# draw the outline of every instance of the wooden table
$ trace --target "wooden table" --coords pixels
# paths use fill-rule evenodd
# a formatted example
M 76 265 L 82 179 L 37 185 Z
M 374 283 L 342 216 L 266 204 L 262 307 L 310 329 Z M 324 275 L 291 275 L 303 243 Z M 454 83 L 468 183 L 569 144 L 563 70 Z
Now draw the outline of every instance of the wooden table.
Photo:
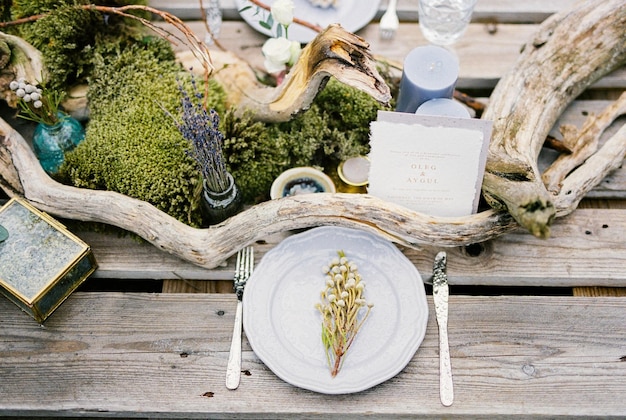
M 621 169 L 596 188 L 572 215 L 555 221 L 550 240 L 539 240 L 520 230 L 472 247 L 448 249 L 451 290 L 449 332 L 456 397 L 452 407 L 442 407 L 438 397 L 438 340 L 435 319 L 431 316 L 423 343 L 407 367 L 393 379 L 359 394 L 328 396 L 302 390 L 280 380 L 259 361 L 244 338 L 242 382 L 237 391 L 227 391 L 224 382 L 236 300 L 232 292 L 233 260 L 214 270 L 201 269 L 130 238 L 76 230 L 92 247 L 100 267 L 81 291 L 74 293 L 41 327 L 4 298 L 0 300 L 0 416 L 180 418 L 270 418 L 453 417 L 457 418 L 526 417 L 626 417 L 626 199 L 626 169 Z M 462 66 L 458 89 L 486 97 L 497 81 L 515 60 L 520 44 L 532 34 L 538 22 L 575 1 L 530 2 L 479 0 L 471 27 L 456 47 Z M 394 41 L 379 40 L 376 20 L 358 33 L 371 43 L 372 51 L 399 62 L 410 49 L 425 42 L 419 31 L 415 2 L 399 0 L 401 27 Z M 263 61 L 259 49 L 265 38 L 238 19 L 234 0 L 222 0 L 225 17 L 221 43 L 258 65 Z M 561 121 L 580 125 L 586 114 L 600 110 L 625 89 L 626 73 L 622 68 L 595 84 L 565 112 Z M 203 38 L 204 32 L 195 0 L 151 0 L 153 6 L 173 11 L 187 20 Z M 428 282 L 431 278 L 435 246 L 417 250 L 403 250 Z M 279 234 L 255 245 L 257 261 L 285 236 Z M 383 0 L 377 19 L 385 8 Z

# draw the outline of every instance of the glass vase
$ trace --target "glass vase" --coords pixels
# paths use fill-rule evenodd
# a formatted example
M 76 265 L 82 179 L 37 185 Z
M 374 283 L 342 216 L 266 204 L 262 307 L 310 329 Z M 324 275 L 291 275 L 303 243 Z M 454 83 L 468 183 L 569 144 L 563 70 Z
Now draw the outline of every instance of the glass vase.
M 33 134 L 33 146 L 35 154 L 44 170 L 49 174 L 55 174 L 64 161 L 65 153 L 75 148 L 78 144 L 84 140 L 85 134 L 84 128 L 79 121 L 68 115 L 63 113 L 58 114 L 59 119 L 57 123 L 53 125 L 49 125 L 42 123 L 37 124 Z
M 243 207 L 243 200 L 240 189 L 237 186 L 231 174 L 227 173 L 229 184 L 226 190 L 217 192 L 208 188 L 206 181 L 203 181 L 203 188 L 201 204 L 202 213 L 205 221 L 210 225 L 217 224 L 238 213 Z

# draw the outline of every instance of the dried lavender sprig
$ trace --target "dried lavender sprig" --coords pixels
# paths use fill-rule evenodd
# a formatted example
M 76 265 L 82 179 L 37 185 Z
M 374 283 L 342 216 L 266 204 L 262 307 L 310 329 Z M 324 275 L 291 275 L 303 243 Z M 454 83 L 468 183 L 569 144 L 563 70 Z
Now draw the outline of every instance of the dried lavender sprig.
M 180 120 L 174 119 L 177 127 L 185 139 L 191 143 L 192 147 L 188 154 L 195 160 L 209 189 L 215 192 L 225 191 L 230 183 L 223 155 L 222 148 L 224 137 L 219 128 L 219 116 L 214 109 L 207 111 L 203 103 L 203 96 L 198 90 L 196 82 L 192 77 L 193 95 L 190 95 L 179 81 L 179 88 L 181 95 Z

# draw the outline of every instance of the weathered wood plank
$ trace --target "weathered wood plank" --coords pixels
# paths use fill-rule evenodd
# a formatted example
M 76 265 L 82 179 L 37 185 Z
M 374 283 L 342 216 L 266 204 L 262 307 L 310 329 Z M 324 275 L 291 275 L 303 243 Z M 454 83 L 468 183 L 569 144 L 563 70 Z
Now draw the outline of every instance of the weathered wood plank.
M 476 6 L 472 17 L 472 21 L 480 21 L 537 23 L 542 21 L 551 14 L 572 6 L 576 0 L 557 0 L 548 2 L 540 0 L 521 2 L 514 0 L 481 0 Z M 201 19 L 201 13 L 198 0 L 148 0 L 151 6 L 170 12 L 183 19 Z M 403 21 L 418 21 L 417 2 L 410 0 L 399 0 L 397 5 L 399 18 Z M 240 18 L 235 0 L 221 0 L 220 5 L 223 11 L 224 19 L 236 20 Z M 379 19 L 387 7 L 388 1 L 382 0 L 375 20 Z
M 449 329 L 456 398 L 453 407 L 441 407 L 438 396 L 438 353 L 436 320 L 431 315 L 424 342 L 408 366 L 396 377 L 370 390 L 348 396 L 328 396 L 301 390 L 282 382 L 257 359 L 244 339 L 243 369 L 246 373 L 237 392 L 225 390 L 224 379 L 236 301 L 234 295 L 76 293 L 57 310 L 42 328 L 4 298 L 0 302 L 0 416 L 75 416 L 201 418 L 334 418 L 340 406 L 343 418 L 358 418 L 367 415 L 379 418 L 401 416 L 478 418 L 520 415 L 526 416 L 617 417 L 626 415 L 623 396 L 626 392 L 626 372 L 623 316 L 626 306 L 624 298 L 524 297 L 451 297 Z
M 492 89 L 502 75 L 509 70 L 519 55 L 521 46 L 535 31 L 538 25 L 530 24 L 490 24 L 478 23 L 470 25 L 466 33 L 453 47 L 460 61 L 460 71 L 457 89 Z M 378 24 L 374 23 L 356 33 L 369 43 L 372 53 L 400 65 L 410 50 L 416 47 L 427 43 L 416 24 L 402 24 L 393 40 L 380 40 Z M 263 58 L 261 48 L 267 37 L 257 32 L 245 23 L 238 21 L 228 21 L 223 24 L 219 41 L 221 45 L 245 59 L 255 67 L 263 68 Z M 621 68 L 606 76 L 590 87 L 590 89 L 605 89 L 609 88 L 622 89 L 626 88 L 626 69 Z M 204 39 L 206 31 L 203 21 L 190 21 L 186 23 L 200 39 Z M 179 45 L 174 48 L 183 51 L 185 46 Z
M 538 239 L 521 229 L 484 243 L 466 248 L 448 248 L 448 273 L 452 285 L 531 286 L 560 287 L 589 286 L 626 287 L 626 243 L 623 239 L 626 235 L 626 209 L 578 209 L 572 215 L 558 219 L 553 226 L 553 234 L 549 240 Z M 107 279 L 119 278 L 136 279 L 232 280 L 234 272 L 234 260 L 230 258 L 227 266 L 211 270 L 201 268 L 169 255 L 147 243 L 140 243 L 133 239 L 78 231 L 78 235 L 91 245 L 99 267 L 92 277 Z M 435 247 L 425 247 L 421 250 L 403 249 L 404 253 L 417 267 L 425 281 L 430 281 L 433 258 L 439 249 Z M 255 245 L 255 259 L 259 262 L 268 251 L 285 236 L 281 234 L 267 238 L 265 243 Z

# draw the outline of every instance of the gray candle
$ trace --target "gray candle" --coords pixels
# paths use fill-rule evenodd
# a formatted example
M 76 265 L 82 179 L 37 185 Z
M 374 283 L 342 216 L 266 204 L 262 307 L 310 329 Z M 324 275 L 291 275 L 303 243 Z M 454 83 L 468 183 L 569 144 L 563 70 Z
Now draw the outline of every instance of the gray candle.
M 444 48 L 432 45 L 414 48 L 405 58 L 396 111 L 414 113 L 420 105 L 431 99 L 438 98 L 452 98 L 459 71 L 459 65 L 457 59 L 448 51 Z

